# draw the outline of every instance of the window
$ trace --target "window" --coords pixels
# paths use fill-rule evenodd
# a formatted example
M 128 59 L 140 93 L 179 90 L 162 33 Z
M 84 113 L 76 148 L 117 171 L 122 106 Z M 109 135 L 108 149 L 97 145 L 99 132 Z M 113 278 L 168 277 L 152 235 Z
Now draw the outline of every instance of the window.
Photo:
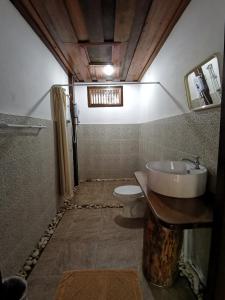
M 96 86 L 90 86 L 92 87 L 87 87 L 88 99 L 88 107 L 112 107 L 123 106 L 123 87 L 121 86 L 114 87 L 100 86 L 102 87 Z

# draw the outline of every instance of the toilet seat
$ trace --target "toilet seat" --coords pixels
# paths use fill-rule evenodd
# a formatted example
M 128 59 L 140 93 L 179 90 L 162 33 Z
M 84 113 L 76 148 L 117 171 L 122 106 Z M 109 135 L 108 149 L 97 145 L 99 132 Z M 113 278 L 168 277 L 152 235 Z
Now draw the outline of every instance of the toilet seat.
M 113 194 L 118 197 L 127 197 L 136 198 L 140 198 L 144 196 L 142 191 L 140 187 L 141 186 L 135 185 L 125 185 L 123 186 L 119 186 L 115 188 Z

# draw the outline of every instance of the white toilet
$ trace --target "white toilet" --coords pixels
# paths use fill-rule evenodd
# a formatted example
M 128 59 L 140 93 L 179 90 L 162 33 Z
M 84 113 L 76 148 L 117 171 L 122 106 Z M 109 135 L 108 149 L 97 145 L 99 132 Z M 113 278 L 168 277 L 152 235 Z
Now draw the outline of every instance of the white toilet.
M 122 216 L 128 218 L 143 218 L 144 216 L 145 211 L 146 207 L 146 203 L 144 199 L 144 195 L 141 189 L 138 185 L 125 185 L 123 186 L 119 186 L 114 189 L 113 195 L 118 198 L 119 198 L 121 202 L 124 206 Z

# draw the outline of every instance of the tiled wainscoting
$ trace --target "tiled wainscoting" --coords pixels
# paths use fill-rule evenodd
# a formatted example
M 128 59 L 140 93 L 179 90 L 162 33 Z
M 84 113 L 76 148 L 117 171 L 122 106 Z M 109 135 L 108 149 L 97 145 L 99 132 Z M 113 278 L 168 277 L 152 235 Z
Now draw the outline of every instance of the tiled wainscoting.
M 200 156 L 201 163 L 207 167 L 209 175 L 208 187 L 211 191 L 215 191 L 219 135 L 220 108 L 213 109 L 190 113 L 142 124 L 140 127 L 139 144 L 139 169 L 144 169 L 146 162 L 151 160 L 172 159 L 190 158 L 194 155 Z M 211 235 L 211 229 L 195 229 L 193 230 L 188 230 L 184 240 L 186 246 L 185 259 L 191 261 L 199 270 L 202 281 L 206 281 Z
M 213 190 L 215 181 L 218 145 L 220 110 L 218 107 L 213 109 L 190 113 L 141 124 L 133 124 L 129 125 L 119 124 L 93 124 L 79 125 L 78 130 L 78 150 L 79 172 L 80 180 L 102 178 L 112 178 L 131 177 L 134 171 L 144 169 L 146 162 L 150 160 L 169 159 L 180 159 L 184 157 L 190 158 L 195 155 L 201 156 L 201 163 L 208 167 L 210 177 L 209 184 Z
M 39 131 L 35 129 L 0 129 L 0 246 L 0 264 L 4 276 L 15 274 L 20 268 L 45 230 L 47 225 L 55 214 L 59 202 L 58 183 L 56 156 L 56 149 L 54 137 L 54 125 L 52 121 L 44 120 L 35 118 L 14 116 L 10 115 L 0 114 L 0 123 L 5 122 L 15 124 L 23 124 L 44 125 L 48 127 Z
M 155 160 L 170 159 L 178 160 L 182 158 L 191 158 L 194 156 L 200 156 L 200 162 L 207 167 L 209 174 L 209 180 L 210 190 L 214 189 L 217 166 L 218 145 L 219 139 L 219 132 L 220 110 L 219 108 L 212 109 L 196 112 L 189 113 L 159 120 L 146 123 L 140 125 L 139 146 L 139 168 L 144 169 L 147 161 Z
M 79 172 L 80 180 L 85 180 L 91 178 L 117 178 L 132 177 L 134 171 L 138 169 L 139 133 L 139 125 L 137 124 L 126 125 L 118 124 L 113 125 L 107 124 L 98 124 L 100 125 L 91 124 L 89 125 L 79 125 L 78 130 L 78 152 Z

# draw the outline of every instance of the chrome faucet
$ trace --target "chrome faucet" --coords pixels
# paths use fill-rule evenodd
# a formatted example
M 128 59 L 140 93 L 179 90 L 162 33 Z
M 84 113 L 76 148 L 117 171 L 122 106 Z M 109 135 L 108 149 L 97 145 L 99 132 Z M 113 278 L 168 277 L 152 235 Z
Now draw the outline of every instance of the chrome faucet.
M 193 160 L 186 158 L 182 158 L 182 161 L 188 161 L 194 164 L 195 168 L 196 169 L 200 169 L 200 160 L 199 162 L 200 157 L 198 155 L 197 157 L 196 155 L 195 160 Z

